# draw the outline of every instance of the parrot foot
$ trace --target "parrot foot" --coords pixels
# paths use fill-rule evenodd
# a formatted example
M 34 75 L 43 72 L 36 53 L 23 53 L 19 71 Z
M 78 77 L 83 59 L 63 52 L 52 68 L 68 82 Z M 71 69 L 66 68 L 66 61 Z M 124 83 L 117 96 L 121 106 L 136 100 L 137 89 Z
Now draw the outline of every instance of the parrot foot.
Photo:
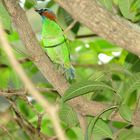
M 55 64 L 57 70 L 58 70 L 63 76 L 65 72 L 64 71 L 64 70 L 60 64 Z
M 67 80 L 70 82 L 72 82 L 74 80 L 75 76 L 75 71 L 73 67 L 65 69 L 64 74 L 65 75 Z

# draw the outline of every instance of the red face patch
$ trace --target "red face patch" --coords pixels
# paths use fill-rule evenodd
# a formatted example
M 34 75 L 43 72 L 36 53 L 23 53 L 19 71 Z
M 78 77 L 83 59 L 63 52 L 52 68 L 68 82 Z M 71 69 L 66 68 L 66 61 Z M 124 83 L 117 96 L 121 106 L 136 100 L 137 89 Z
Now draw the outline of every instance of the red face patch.
M 51 12 L 46 11 L 43 13 L 41 14 L 51 20 L 54 20 L 55 22 L 56 18 L 55 14 L 54 14 Z

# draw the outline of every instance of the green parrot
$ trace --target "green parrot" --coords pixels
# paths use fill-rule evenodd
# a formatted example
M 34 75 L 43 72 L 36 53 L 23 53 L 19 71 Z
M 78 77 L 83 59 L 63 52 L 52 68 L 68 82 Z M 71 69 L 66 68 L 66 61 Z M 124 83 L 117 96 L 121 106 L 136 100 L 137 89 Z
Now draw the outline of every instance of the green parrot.
M 49 9 L 47 8 L 43 8 L 45 9 L 36 9 L 35 11 L 39 13 L 41 15 L 42 19 L 42 41 L 44 50 L 45 50 L 52 61 L 52 62 L 61 66 L 61 68 L 63 68 L 67 79 L 70 81 L 73 79 L 74 79 L 74 69 L 71 64 L 70 61 L 70 56 L 68 46 L 68 41 L 64 35 L 63 31 L 59 25 L 58 25 L 56 21 L 56 17 L 54 13 Z

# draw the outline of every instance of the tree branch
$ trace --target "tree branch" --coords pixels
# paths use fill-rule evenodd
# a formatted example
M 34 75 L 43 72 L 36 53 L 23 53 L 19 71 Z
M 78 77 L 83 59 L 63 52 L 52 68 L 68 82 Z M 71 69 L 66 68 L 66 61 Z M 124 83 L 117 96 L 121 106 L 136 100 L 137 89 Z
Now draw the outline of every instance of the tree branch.
M 11 108 L 15 114 L 16 118 L 14 118 L 19 126 L 31 137 L 35 136 L 36 133 L 37 135 L 37 136 L 41 137 L 42 140 L 48 140 L 51 138 L 47 136 L 42 133 L 43 132 L 38 131 L 38 129 L 36 128 L 26 119 L 24 117 L 19 111 L 17 107 L 14 102 L 9 100 L 11 105 Z
M 97 3 L 97 0 L 54 0 L 57 2 L 68 12 L 72 15 L 74 19 L 80 22 L 85 25 L 95 33 L 111 42 L 116 44 L 121 47 L 139 56 L 140 56 L 140 28 L 135 25 L 134 25 L 128 21 L 125 20 L 116 15 L 114 15 L 108 11 L 106 10 Z
M 1 90 L 0 88 L 0 96 L 8 97 L 15 96 L 27 96 L 28 95 L 28 91 L 25 89 L 9 89 Z M 52 92 L 56 94 L 58 94 L 56 90 L 49 88 L 37 88 L 38 91 L 42 92 L 46 92 L 51 93 L 49 92 L 53 93 Z
M 95 37 L 98 37 L 98 35 L 94 34 L 86 34 L 84 35 L 78 35 L 74 38 L 78 39 L 89 38 Z

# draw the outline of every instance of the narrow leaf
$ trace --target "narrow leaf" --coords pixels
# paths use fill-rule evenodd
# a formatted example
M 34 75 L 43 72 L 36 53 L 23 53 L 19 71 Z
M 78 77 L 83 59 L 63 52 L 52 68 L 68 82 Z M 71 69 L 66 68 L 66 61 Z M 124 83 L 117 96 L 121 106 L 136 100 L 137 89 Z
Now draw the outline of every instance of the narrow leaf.
M 114 89 L 108 85 L 104 83 L 96 81 L 82 81 L 84 82 L 79 82 L 72 85 L 70 87 L 65 93 L 63 97 L 62 98 L 62 99 L 64 102 L 71 99 L 85 94 L 96 91 L 97 90 L 108 89 L 114 91 Z
M 119 108 L 119 112 L 122 118 L 126 120 L 127 121 L 131 122 L 132 112 L 128 106 L 124 104 L 120 106 L 122 107 Z
M 94 140 L 94 135 L 98 135 L 104 137 L 112 138 L 113 136 L 112 132 L 110 128 L 108 126 L 104 121 L 100 119 L 96 120 L 96 117 L 94 118 L 90 121 L 90 123 L 88 127 L 88 132 L 87 132 L 85 140 L 90 140 L 92 136 L 93 133 L 93 138 Z M 96 121 L 96 125 L 95 123 Z
M 72 108 L 68 105 L 64 103 L 64 105 L 63 103 L 61 107 L 60 108 L 59 115 L 61 120 L 63 121 L 71 127 L 76 125 L 78 123 L 78 119 L 76 114 Z
M 135 74 L 134 74 L 131 76 L 130 76 L 128 80 L 125 84 L 125 90 L 126 88 L 125 93 L 125 98 L 123 102 L 124 103 L 125 103 L 130 99 L 131 93 L 135 90 L 137 90 L 140 86 L 140 72 L 139 72 Z
M 125 18 L 133 20 L 135 18 L 135 14 L 137 13 L 133 12 L 130 11 L 131 5 L 133 1 L 134 0 L 119 0 L 118 2 L 120 10 L 122 14 Z

